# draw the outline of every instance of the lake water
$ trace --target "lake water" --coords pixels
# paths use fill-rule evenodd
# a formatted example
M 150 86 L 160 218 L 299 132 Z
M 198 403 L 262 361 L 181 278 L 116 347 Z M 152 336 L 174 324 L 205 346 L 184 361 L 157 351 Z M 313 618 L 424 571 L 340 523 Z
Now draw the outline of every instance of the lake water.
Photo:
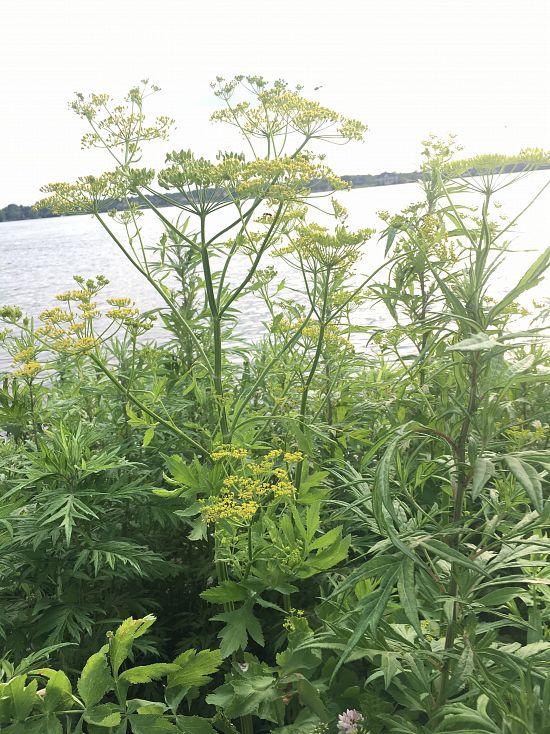
M 55 294 L 73 287 L 72 275 L 79 274 L 88 277 L 103 273 L 111 282 L 105 295 L 126 295 L 133 298 L 142 311 L 160 306 L 161 298 L 125 258 L 92 216 L 76 216 L 0 224 L 0 304 L 18 305 L 31 316 L 37 316 L 43 310 L 59 304 L 54 299 Z M 550 242 L 547 226 L 550 197 L 550 186 L 522 217 L 511 236 L 514 251 L 507 254 L 495 288 L 500 291 L 511 285 Z M 376 213 L 381 210 L 396 212 L 422 198 L 418 183 L 358 189 L 337 196 L 349 211 L 348 223 L 351 228 L 369 227 L 381 230 L 384 226 Z M 540 171 L 501 191 L 496 197 L 508 217 L 515 216 L 550 178 L 550 171 Z M 261 303 L 256 299 L 246 304 L 239 321 L 239 332 L 248 338 L 256 336 L 261 332 L 261 321 L 266 315 Z M 369 273 L 383 261 L 383 246 L 375 236 L 365 247 L 364 255 L 357 269 L 359 273 Z M 155 243 L 162 232 L 162 225 L 152 211 L 146 211 L 142 219 L 146 242 Z M 358 312 L 355 317 L 359 324 L 388 324 L 384 310 L 370 307 Z M 287 285 L 297 284 L 297 277 L 279 258 L 276 263 L 279 276 L 285 278 Z M 236 283 L 247 268 L 247 259 L 236 258 L 231 280 Z M 222 211 L 213 225 L 226 224 L 228 215 Z M 540 284 L 535 295 L 539 296 L 549 289 Z M 7 367 L 6 357 L 0 354 L 0 367 Z M 171 219 L 171 209 L 162 209 L 163 214 Z M 526 299 L 528 304 L 534 296 L 532 292 Z

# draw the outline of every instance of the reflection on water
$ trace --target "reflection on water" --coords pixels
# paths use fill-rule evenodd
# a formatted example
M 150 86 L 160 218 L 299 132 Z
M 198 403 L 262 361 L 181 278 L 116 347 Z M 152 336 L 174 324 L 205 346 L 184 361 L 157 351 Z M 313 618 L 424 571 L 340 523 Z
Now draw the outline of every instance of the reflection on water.
M 0 224 L 0 304 L 18 305 L 31 316 L 36 316 L 43 310 L 57 304 L 54 295 L 73 286 L 72 276 L 77 273 L 88 277 L 103 273 L 112 281 L 105 296 L 127 295 L 133 298 L 142 310 L 158 307 L 163 301 L 150 285 L 132 266 L 92 216 L 78 216 Z M 550 244 L 546 229 L 546 216 L 550 200 L 550 187 L 522 217 L 512 236 L 513 251 L 507 254 L 499 274 L 495 295 L 514 282 L 544 248 Z M 382 229 L 383 225 L 377 215 L 380 210 L 395 212 L 422 198 L 417 184 L 402 185 L 360 189 L 337 195 L 349 211 L 348 223 L 351 228 L 370 227 Z M 540 171 L 503 190 L 496 198 L 502 203 L 501 211 L 512 217 L 521 211 L 529 200 L 550 178 L 548 171 Z M 258 337 L 267 311 L 260 300 L 250 297 L 239 317 L 239 333 L 247 338 Z M 383 246 L 375 236 L 365 247 L 364 255 L 357 269 L 358 273 L 368 273 L 380 265 L 383 259 Z M 162 225 L 153 212 L 146 211 L 142 219 L 145 245 L 155 244 L 162 232 Z M 357 312 L 354 318 L 357 324 L 388 324 L 384 309 L 368 306 Z M 275 260 L 273 264 L 288 286 L 298 285 L 300 279 L 283 261 Z M 234 283 L 239 282 L 248 267 L 247 257 L 235 257 L 230 279 Z M 216 215 L 214 226 L 225 226 L 231 220 L 225 210 Z M 6 366 L 6 360 L 0 354 L 0 366 Z M 168 218 L 171 213 L 168 208 L 162 212 Z M 162 336 L 158 327 L 155 336 Z M 538 294 L 543 292 L 539 285 Z

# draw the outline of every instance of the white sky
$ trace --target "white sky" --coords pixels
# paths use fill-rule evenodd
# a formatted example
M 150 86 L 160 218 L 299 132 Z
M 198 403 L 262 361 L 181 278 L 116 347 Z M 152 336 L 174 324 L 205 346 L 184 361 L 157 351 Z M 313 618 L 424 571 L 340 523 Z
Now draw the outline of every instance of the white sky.
M 226 138 L 222 127 L 207 122 L 216 104 L 208 83 L 217 75 L 256 74 L 304 84 L 305 94 L 349 116 L 361 119 L 371 127 L 365 143 L 329 149 L 329 161 L 338 173 L 375 173 L 387 170 L 415 170 L 419 164 L 420 141 L 429 133 L 457 133 L 467 155 L 483 152 L 515 152 L 525 146 L 550 147 L 550 2 L 541 0 L 295 0 L 0 0 L 0 207 L 12 202 L 32 204 L 44 182 L 69 180 L 111 166 L 108 160 L 80 148 L 79 139 L 86 130 L 66 105 L 76 91 L 108 92 L 120 96 L 145 76 L 162 88 L 154 103 L 154 112 L 172 115 L 179 124 L 166 149 L 187 148 L 213 156 L 219 149 L 240 148 Z

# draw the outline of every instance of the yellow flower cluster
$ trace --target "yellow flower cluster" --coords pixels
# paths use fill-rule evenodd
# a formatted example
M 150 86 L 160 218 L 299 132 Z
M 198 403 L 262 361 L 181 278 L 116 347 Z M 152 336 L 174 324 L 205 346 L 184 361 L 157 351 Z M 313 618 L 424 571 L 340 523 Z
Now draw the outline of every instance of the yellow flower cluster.
M 62 301 L 88 301 L 92 295 L 91 291 L 85 289 L 75 289 L 59 294 L 55 296 L 56 299 Z
M 109 282 L 104 276 L 99 276 L 85 280 L 82 276 L 73 276 L 80 288 L 69 290 L 56 296 L 57 300 L 66 302 L 67 308 L 55 307 L 44 311 L 39 315 L 43 325 L 36 330 L 36 335 L 46 342 L 56 350 L 76 354 L 88 352 L 99 344 L 99 340 L 94 336 L 93 320 L 102 316 L 97 301 L 93 300 Z M 135 318 L 139 313 L 130 297 L 113 297 L 106 300 L 112 307 L 105 315 L 113 321 L 123 323 L 127 328 L 132 329 L 137 333 L 151 328 L 153 322 Z
M 112 297 L 107 299 L 107 303 L 115 307 L 127 307 L 131 306 L 133 302 L 130 298 L 126 297 Z
M 326 345 L 332 345 L 354 350 L 353 344 L 346 338 L 339 333 L 337 325 L 332 324 L 325 326 L 323 339 Z M 320 325 L 315 322 L 311 322 L 302 329 L 301 336 L 305 339 L 310 340 L 316 345 L 320 334 Z M 292 333 L 297 331 L 301 326 L 301 322 L 291 322 L 286 319 L 281 319 L 277 326 L 277 332 L 282 333 Z
M 353 232 L 343 225 L 338 225 L 332 233 L 327 228 L 316 223 L 296 227 L 297 237 L 291 240 L 289 244 L 275 250 L 274 254 L 282 257 L 291 256 L 298 256 L 306 262 L 320 265 L 326 268 L 337 269 L 349 269 L 361 256 L 363 246 L 374 233 L 373 229 L 363 229 Z
M 133 169 L 129 171 L 119 170 L 105 173 L 99 176 L 86 176 L 78 178 L 75 183 L 58 182 L 49 184 L 41 188 L 41 192 L 48 194 L 45 198 L 39 201 L 34 205 L 35 209 L 49 208 L 56 214 L 84 213 L 97 214 L 105 210 L 106 203 L 112 204 L 129 196 L 134 195 L 137 187 L 150 184 L 154 177 L 154 171 L 147 169 Z
M 505 431 L 506 435 L 511 439 L 518 448 L 522 448 L 527 445 L 542 441 L 547 437 L 549 430 L 549 425 L 544 425 L 538 420 L 534 420 L 531 425 L 531 429 L 526 426 L 513 426 Z
M 230 444 L 222 444 L 217 446 L 211 454 L 212 460 L 217 461 L 230 458 L 241 459 L 247 458 L 248 454 L 247 449 L 236 447 Z
M 264 497 L 269 494 L 275 497 L 292 497 L 294 492 L 294 487 L 289 478 L 288 472 L 282 468 L 275 468 L 270 471 L 277 481 L 273 482 L 264 481 L 260 479 L 255 478 L 232 475 L 223 480 L 226 491 L 232 491 L 240 500 L 246 500 Z M 265 468 L 261 467 L 263 473 L 265 473 Z
M 367 127 L 358 121 L 346 118 L 315 101 L 306 99 L 301 96 L 301 86 L 290 90 L 285 82 L 277 80 L 270 87 L 263 78 L 254 76 L 238 76 L 227 83 L 221 76 L 214 85 L 216 95 L 227 103 L 228 108 L 215 112 L 210 119 L 239 127 L 246 136 L 263 137 L 269 134 L 281 136 L 295 131 L 307 137 L 350 140 L 362 140 Z M 230 105 L 231 98 L 240 84 L 258 99 L 259 104 L 254 107 L 247 101 Z
M 151 125 L 147 125 L 145 116 L 142 110 L 144 99 L 160 89 L 155 85 L 149 84 L 148 80 L 142 80 L 141 85 L 130 89 L 123 104 L 113 105 L 111 97 L 107 94 L 92 94 L 87 97 L 80 93 L 76 93 L 76 98 L 70 106 L 77 115 L 93 123 L 93 131 L 82 138 L 83 147 L 117 148 L 124 145 L 137 159 L 139 151 L 139 143 L 146 140 L 166 139 L 174 122 L 170 117 L 158 116 Z
M 217 164 L 202 158 L 196 158 L 191 151 L 175 151 L 166 158 L 170 165 L 159 173 L 158 180 L 162 187 L 169 190 L 177 189 L 184 194 L 193 191 L 212 188 L 221 190 L 223 196 L 238 198 L 268 197 L 270 202 L 288 201 L 309 196 L 311 182 L 315 180 L 326 180 L 334 190 L 350 188 L 348 184 L 337 176 L 329 167 L 323 164 L 311 154 L 301 153 L 300 155 L 274 158 L 263 158 L 246 162 L 242 156 L 235 154 L 225 154 Z M 210 208 L 216 208 L 215 200 L 211 199 Z M 194 199 L 189 198 L 190 205 Z
M 25 362 L 33 358 L 36 353 L 36 349 L 33 347 L 29 347 L 20 351 L 13 356 L 13 362 Z
M 36 361 L 31 361 L 24 364 L 15 371 L 14 375 L 18 377 L 31 378 L 38 372 L 42 369 L 42 364 Z
M 46 310 L 41 313 L 39 318 L 48 326 L 55 325 L 55 324 L 71 322 L 73 319 L 73 314 L 69 311 L 64 310 L 59 307 L 54 307 L 56 308 Z
M 260 508 L 262 503 L 271 499 L 292 498 L 294 494 L 294 487 L 287 469 L 280 466 L 275 466 L 275 462 L 282 457 L 288 463 L 295 463 L 303 459 L 301 452 L 284 452 L 278 448 L 270 451 L 258 461 L 248 461 L 243 468 L 247 475 L 232 474 L 224 479 L 222 492 L 219 496 L 203 501 L 203 515 L 208 523 L 214 523 L 220 520 L 226 520 L 237 525 L 249 522 Z M 245 449 L 234 447 L 230 445 L 221 445 L 211 455 L 214 460 L 225 458 L 247 458 L 248 454 Z
M 257 503 L 253 501 L 238 502 L 236 498 L 230 494 L 225 494 L 210 503 L 204 505 L 203 513 L 207 523 L 212 524 L 221 520 L 225 520 L 236 523 L 245 522 L 249 522 L 255 515 L 259 507 Z
M 83 302 L 78 305 L 78 309 L 81 311 L 82 318 L 87 319 L 92 319 L 97 317 L 101 315 L 101 314 L 97 307 L 97 302 Z
M 119 307 L 117 308 L 113 308 L 106 312 L 106 316 L 111 319 L 115 321 L 125 321 L 133 317 L 139 313 L 138 309 L 134 307 Z
M 300 620 L 304 619 L 305 615 L 304 610 L 300 609 L 290 608 L 288 611 L 287 617 L 283 623 L 283 627 L 288 631 L 292 632 L 296 630 L 297 624 Z

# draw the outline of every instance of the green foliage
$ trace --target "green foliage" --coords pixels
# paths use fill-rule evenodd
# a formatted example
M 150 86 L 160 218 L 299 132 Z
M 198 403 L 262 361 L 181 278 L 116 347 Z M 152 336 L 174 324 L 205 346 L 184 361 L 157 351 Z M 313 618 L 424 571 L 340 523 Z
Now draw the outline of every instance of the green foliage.
M 0 389 L 0 585 L 1 605 L 0 726 L 10 732 L 149 732 L 318 734 L 337 730 L 358 734 L 433 734 L 469 731 L 527 734 L 550 732 L 550 597 L 548 573 L 550 366 L 543 318 L 530 325 L 524 295 L 543 280 L 550 263 L 550 250 L 543 252 L 506 292 L 493 288 L 516 217 L 505 223 L 495 217 L 493 194 L 513 182 L 508 168 L 518 161 L 517 178 L 547 159 L 538 151 L 454 163 L 453 142 L 426 141 L 419 202 L 396 214 L 382 213 L 385 265 L 362 273 L 373 229 L 349 230 L 346 211 L 336 199 L 329 208 L 333 228 L 311 219 L 322 198 L 316 179 L 344 187 L 311 146 L 360 139 L 366 129 L 277 82 L 240 77 L 213 85 L 222 106 L 213 119 L 236 126 L 246 142 L 247 153 L 222 153 L 212 162 L 186 151 L 171 151 L 160 174 L 138 167 L 145 143 L 168 136 L 170 119 L 145 119 L 146 81 L 117 106 L 106 95 L 78 96 L 72 108 L 91 126 L 83 144 L 107 149 L 116 167 L 103 175 L 45 187 L 53 212 L 90 212 L 163 301 L 155 313 L 141 314 L 128 297 L 102 297 L 108 279 L 75 276 L 75 285 L 34 323 L 14 307 L 2 308 L 2 344 L 15 363 Z M 239 315 L 259 305 L 267 315 L 254 344 L 240 337 Z M 391 325 L 384 329 L 361 323 L 359 306 L 385 307 Z M 144 237 L 140 204 L 161 221 L 164 231 L 155 244 Z M 162 345 L 146 338 L 155 317 L 167 333 Z M 286 283 L 275 271 L 281 261 L 292 271 Z
M 150 615 L 142 619 L 126 619 L 115 633 L 108 634 L 108 643 L 88 659 L 77 682 L 77 692 L 73 692 L 70 680 L 63 672 L 44 668 L 13 676 L 4 683 L 0 683 L 0 724 L 12 725 L 6 731 L 24 731 L 20 726 L 23 722 L 34 731 L 67 731 L 94 732 L 104 730 L 130 731 L 136 734 L 147 731 L 202 732 L 209 734 L 214 731 L 206 718 L 179 716 L 177 712 L 179 705 L 191 686 L 198 688 L 211 680 L 207 674 L 216 672 L 221 662 L 218 652 L 205 650 L 198 654 L 193 649 L 181 655 L 172 663 L 155 663 L 127 668 L 121 672 L 121 668 L 127 661 L 136 640 L 146 632 L 156 619 Z M 168 677 L 166 700 L 128 699 L 127 694 L 131 686 L 159 680 Z M 38 685 L 43 679 L 47 680 L 45 687 L 38 692 Z

